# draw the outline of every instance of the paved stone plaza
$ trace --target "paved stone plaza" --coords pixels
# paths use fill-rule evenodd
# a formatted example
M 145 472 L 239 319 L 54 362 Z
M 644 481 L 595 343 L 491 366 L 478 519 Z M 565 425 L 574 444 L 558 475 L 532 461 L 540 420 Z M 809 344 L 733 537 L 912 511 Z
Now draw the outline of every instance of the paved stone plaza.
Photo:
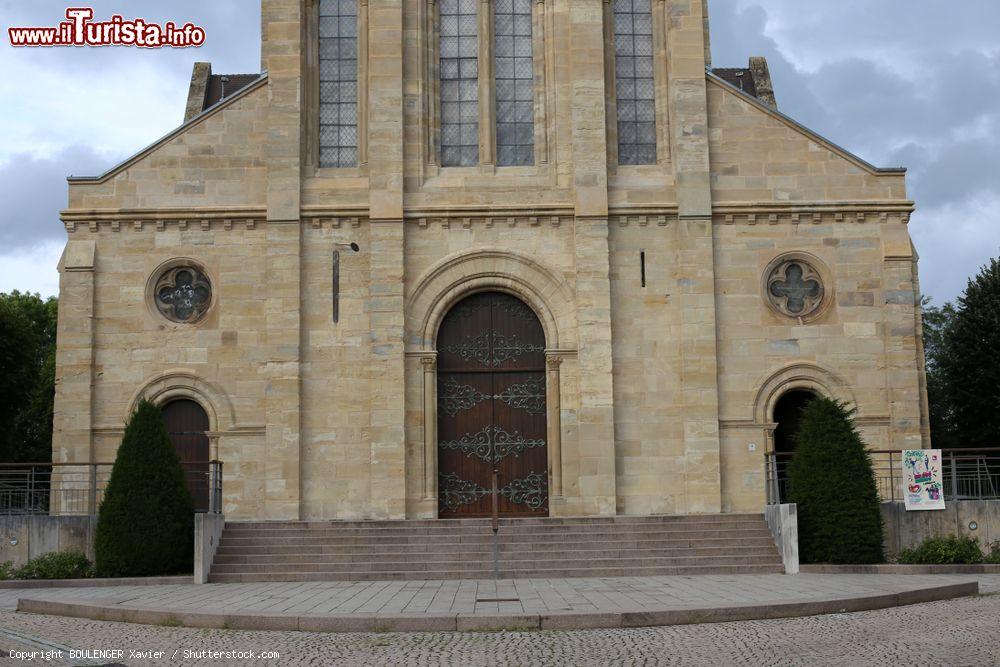
M 874 611 L 788 619 L 669 627 L 556 632 L 341 634 L 336 635 L 299 632 L 249 632 L 150 626 L 12 613 L 10 609 L 19 591 L 4 591 L 0 601 L 6 610 L 0 613 L 0 649 L 25 651 L 61 648 L 125 650 L 125 655 L 115 662 L 130 665 L 150 664 L 412 665 L 695 665 L 907 665 L 914 664 L 957 665 L 992 665 L 1000 662 L 1000 575 L 978 575 L 983 596 Z M 271 651 L 280 654 L 278 659 L 185 660 L 184 651 Z M 163 651 L 174 660 L 129 659 L 128 650 Z M 52 665 L 86 663 L 55 660 Z
M 315 582 L 101 587 L 4 591 L 4 601 L 12 608 L 11 600 L 22 598 L 138 609 L 157 609 L 175 612 L 210 612 L 286 616 L 404 614 L 413 616 L 443 614 L 538 614 L 568 612 L 595 613 L 673 609 L 698 609 L 869 597 L 978 580 L 976 575 L 854 575 L 802 574 L 794 576 L 770 574 L 766 575 L 738 575 L 502 580 Z M 1000 575 L 991 575 L 1000 583 Z

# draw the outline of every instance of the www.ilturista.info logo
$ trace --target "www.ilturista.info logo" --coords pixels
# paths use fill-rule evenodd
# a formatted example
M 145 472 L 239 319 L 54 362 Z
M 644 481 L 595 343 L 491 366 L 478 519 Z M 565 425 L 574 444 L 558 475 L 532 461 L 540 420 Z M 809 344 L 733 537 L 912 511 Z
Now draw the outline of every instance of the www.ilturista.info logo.
M 137 18 L 128 20 L 119 15 L 113 15 L 109 21 L 93 22 L 94 10 L 88 7 L 71 7 L 64 12 L 67 20 L 54 27 L 9 27 L 8 32 L 11 45 L 15 47 L 98 46 L 133 46 L 145 48 L 171 47 L 176 48 L 198 47 L 205 43 L 206 33 L 203 28 L 189 22 L 181 26 L 169 21 L 162 25 Z

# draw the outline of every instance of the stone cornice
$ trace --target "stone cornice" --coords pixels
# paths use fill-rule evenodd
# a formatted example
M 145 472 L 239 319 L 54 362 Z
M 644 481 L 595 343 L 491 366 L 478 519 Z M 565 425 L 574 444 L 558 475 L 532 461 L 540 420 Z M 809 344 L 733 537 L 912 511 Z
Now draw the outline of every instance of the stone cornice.
M 777 201 L 759 202 L 718 202 L 713 207 L 713 214 L 723 214 L 789 212 L 829 212 L 862 210 L 867 211 L 912 212 L 916 209 L 914 202 L 909 200 L 855 200 L 853 201 L 795 201 L 783 202 Z
M 334 209 L 327 207 L 309 207 L 302 210 L 299 220 L 267 221 L 264 207 L 232 207 L 129 209 L 66 209 L 59 215 L 70 234 L 82 227 L 94 232 L 108 230 L 116 232 L 124 228 L 139 231 L 150 229 L 162 231 L 168 228 L 212 230 L 253 229 L 262 224 L 303 224 L 315 229 L 355 227 L 370 223 L 367 207 L 353 206 Z M 912 201 L 859 202 L 730 203 L 715 206 L 711 217 L 714 223 L 720 225 L 751 225 L 850 223 L 908 223 L 914 206 Z M 579 219 L 607 220 L 610 226 L 666 227 L 680 220 L 675 206 L 645 207 L 615 207 L 608 216 L 588 217 L 575 216 L 571 210 L 526 208 L 522 209 L 481 209 L 475 213 L 463 209 L 432 212 L 427 208 L 407 212 L 403 222 L 423 228 L 431 226 L 463 228 L 500 226 L 557 227 L 570 224 Z
M 774 210 L 749 208 L 743 210 L 724 213 L 716 212 L 713 217 L 714 223 L 720 225 L 776 225 L 781 224 L 804 225 L 835 224 L 843 223 L 850 224 L 877 224 L 896 223 L 909 224 L 911 212 L 902 207 L 896 210 L 876 209 L 867 209 L 860 207 L 831 207 L 820 209 L 784 210 Z

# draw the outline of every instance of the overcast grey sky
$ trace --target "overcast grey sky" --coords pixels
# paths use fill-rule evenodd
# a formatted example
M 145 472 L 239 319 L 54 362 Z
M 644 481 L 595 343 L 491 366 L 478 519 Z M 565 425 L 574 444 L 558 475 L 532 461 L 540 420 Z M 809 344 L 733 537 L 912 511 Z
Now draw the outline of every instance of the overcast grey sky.
M 910 228 L 921 256 L 921 287 L 939 303 L 956 297 L 979 266 L 1000 253 L 1000 0 L 959 0 L 944 5 L 939 0 L 710 0 L 714 65 L 739 67 L 753 54 L 768 57 L 780 110 L 878 166 L 908 166 L 908 191 L 919 207 Z M 259 0 L 91 1 L 98 19 L 115 13 L 157 21 L 194 22 L 207 29 L 207 43 L 199 49 L 72 48 L 12 49 L 6 39 L 6 27 L 56 25 L 68 4 L 49 0 L 0 0 L 0 125 L 3 129 L 0 153 L 0 291 L 19 289 L 55 294 L 59 287 L 55 268 L 65 237 L 57 212 L 67 204 L 65 176 L 97 174 L 178 126 L 182 117 L 192 62 L 207 59 L 218 74 L 259 71 Z

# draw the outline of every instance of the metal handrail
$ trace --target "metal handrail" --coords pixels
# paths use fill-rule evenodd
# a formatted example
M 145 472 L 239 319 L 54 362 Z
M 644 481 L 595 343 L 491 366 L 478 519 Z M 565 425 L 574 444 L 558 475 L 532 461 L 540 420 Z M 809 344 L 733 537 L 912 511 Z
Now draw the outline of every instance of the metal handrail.
M 25 514 L 81 515 L 96 515 L 114 464 L 94 462 L 12 462 L 0 464 L 0 515 Z M 222 512 L 222 461 L 214 460 L 182 462 L 185 478 L 196 504 L 196 511 L 216 514 Z
M 946 500 L 975 500 L 1000 499 L 1000 448 L 958 448 L 942 449 L 942 476 L 944 484 L 944 496 Z M 901 450 L 867 450 L 873 461 L 873 466 L 880 497 L 884 501 L 894 501 L 902 499 L 903 474 L 900 465 Z M 778 504 L 784 501 L 787 481 L 787 467 L 790 460 L 795 457 L 795 452 L 766 452 L 765 457 L 765 490 L 768 504 Z

